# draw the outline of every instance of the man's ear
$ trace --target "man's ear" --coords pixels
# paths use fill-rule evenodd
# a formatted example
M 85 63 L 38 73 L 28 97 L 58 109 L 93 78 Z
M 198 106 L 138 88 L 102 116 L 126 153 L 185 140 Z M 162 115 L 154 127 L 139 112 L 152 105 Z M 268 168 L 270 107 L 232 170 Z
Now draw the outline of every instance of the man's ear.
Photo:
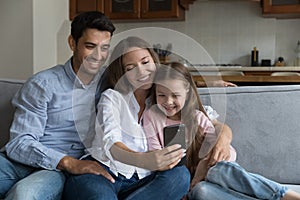
M 69 35 L 68 40 L 69 46 L 72 51 L 75 51 L 76 47 L 76 42 L 71 35 Z

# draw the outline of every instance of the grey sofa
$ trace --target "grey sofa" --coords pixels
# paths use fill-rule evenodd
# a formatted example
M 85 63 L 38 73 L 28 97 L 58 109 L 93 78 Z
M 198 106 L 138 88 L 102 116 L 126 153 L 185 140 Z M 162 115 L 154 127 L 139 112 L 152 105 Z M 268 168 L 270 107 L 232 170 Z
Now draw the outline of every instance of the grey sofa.
M 14 95 L 17 91 L 23 85 L 24 81 L 20 80 L 19 80 L 0 79 L 0 148 L 8 141 L 9 137 L 9 128 L 13 117 L 14 109 L 11 104 L 11 100 Z
M 300 192 L 300 99 L 300 85 L 290 85 L 285 86 L 270 86 L 227 88 L 199 88 L 198 90 L 204 104 L 210 104 L 217 110 L 220 115 L 219 120 L 226 122 L 233 129 L 233 145 L 236 149 L 238 153 L 237 162 L 249 171 L 258 173 L 284 184 Z M 6 80 L 0 79 L 0 148 L 6 143 L 9 137 L 9 128 L 13 115 L 13 110 L 10 101 L 13 96 L 22 85 L 24 81 L 10 80 Z
M 220 115 L 219 120 L 224 122 L 230 126 L 233 132 L 233 139 L 232 144 L 237 151 L 237 162 L 249 171 L 260 174 L 268 178 L 287 185 L 300 193 L 300 85 L 287 85 L 283 86 L 249 86 L 234 88 L 199 88 L 198 90 L 203 104 L 210 104 Z

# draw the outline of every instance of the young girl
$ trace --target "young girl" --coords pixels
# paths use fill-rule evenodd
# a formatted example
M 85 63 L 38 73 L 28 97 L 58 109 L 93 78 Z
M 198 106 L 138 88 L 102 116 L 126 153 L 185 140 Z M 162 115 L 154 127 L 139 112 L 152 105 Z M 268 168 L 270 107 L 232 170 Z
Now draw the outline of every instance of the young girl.
M 207 159 L 218 137 L 215 133 L 214 127 L 206 115 L 198 95 L 196 87 L 188 70 L 182 64 L 173 62 L 166 66 L 160 67 L 157 71 L 154 80 L 155 85 L 153 88 L 153 105 L 144 115 L 144 128 L 150 150 L 159 149 L 164 148 L 163 137 L 163 128 L 169 125 L 181 123 L 186 124 L 186 132 L 187 154 L 186 164 L 191 174 L 192 179 L 191 184 L 191 189 L 188 195 L 189 199 L 220 199 L 224 200 L 228 199 L 232 200 L 237 199 L 300 199 L 300 195 L 279 184 L 256 174 L 252 174 L 247 172 L 236 163 L 223 161 L 219 162 L 214 166 L 209 168 L 207 164 Z M 235 152 L 232 147 L 230 162 L 235 160 Z

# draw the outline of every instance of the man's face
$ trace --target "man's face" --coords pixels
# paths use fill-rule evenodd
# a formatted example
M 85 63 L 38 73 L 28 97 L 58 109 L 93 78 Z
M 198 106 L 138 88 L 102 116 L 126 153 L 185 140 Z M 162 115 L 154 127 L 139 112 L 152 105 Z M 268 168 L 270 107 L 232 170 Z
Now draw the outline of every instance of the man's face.
M 72 65 L 75 73 L 77 74 L 80 79 L 85 78 L 89 79 L 94 77 L 99 71 L 102 66 L 105 62 L 108 56 L 109 50 L 110 45 L 109 45 L 111 37 L 110 32 L 106 31 L 100 31 L 96 29 L 87 29 L 79 39 L 76 45 L 75 40 L 71 37 L 69 38 L 69 42 L 73 53 L 73 61 Z

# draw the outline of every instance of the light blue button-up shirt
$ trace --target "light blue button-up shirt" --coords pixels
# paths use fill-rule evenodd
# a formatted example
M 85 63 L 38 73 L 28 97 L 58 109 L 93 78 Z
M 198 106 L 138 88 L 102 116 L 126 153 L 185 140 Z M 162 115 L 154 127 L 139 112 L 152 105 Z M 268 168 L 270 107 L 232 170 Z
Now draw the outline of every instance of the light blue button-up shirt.
M 95 114 L 94 107 L 95 91 L 99 78 L 98 74 L 89 85 L 84 85 L 79 81 L 74 72 L 71 65 L 70 59 L 65 65 L 58 65 L 54 67 L 36 74 L 29 79 L 15 96 L 12 102 L 16 110 L 13 122 L 10 131 L 10 140 L 5 147 L 8 157 L 16 161 L 32 166 L 46 169 L 55 170 L 60 160 L 67 155 L 77 158 L 81 157 L 84 153 L 85 148 L 82 142 L 84 135 L 94 133 L 94 118 Z

